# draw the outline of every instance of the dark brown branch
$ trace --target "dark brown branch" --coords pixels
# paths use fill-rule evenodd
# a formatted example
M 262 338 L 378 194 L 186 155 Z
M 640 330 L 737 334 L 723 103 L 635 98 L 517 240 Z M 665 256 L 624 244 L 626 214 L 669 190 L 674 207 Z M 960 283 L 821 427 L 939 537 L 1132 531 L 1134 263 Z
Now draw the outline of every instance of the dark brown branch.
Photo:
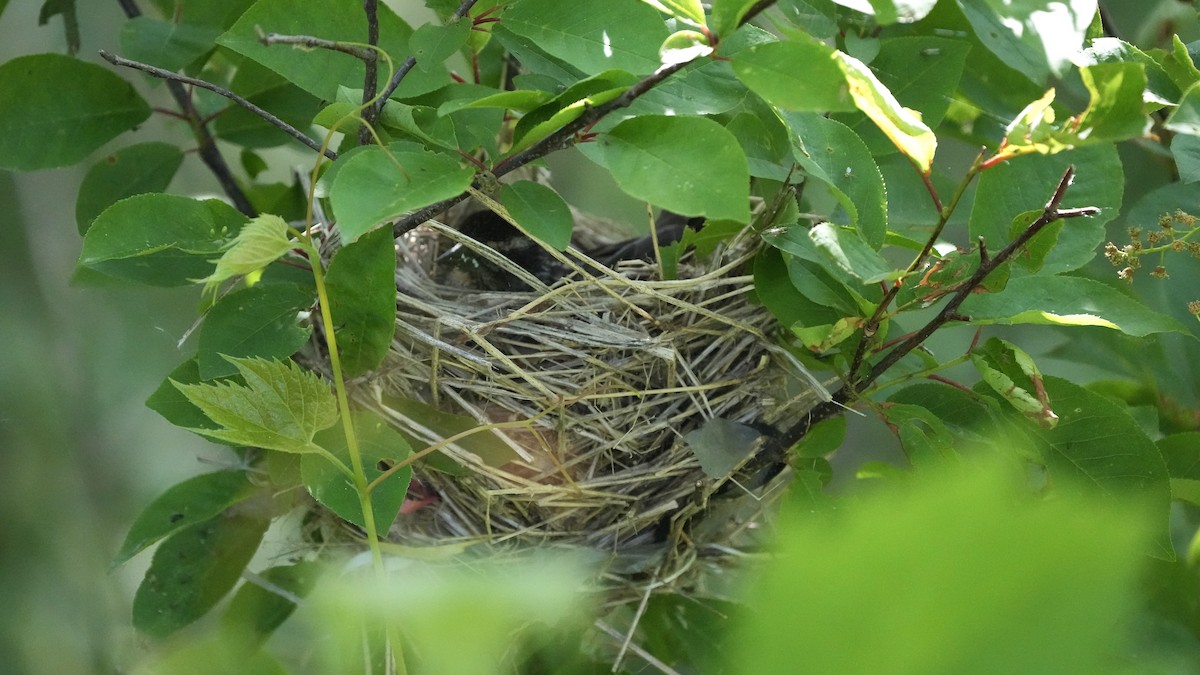
M 232 172 L 216 144 L 215 140 L 194 104 L 189 91 L 168 71 L 161 71 L 172 76 L 166 79 L 166 86 L 183 116 L 189 123 L 197 140 L 198 154 L 232 203 L 239 212 L 252 217 L 256 215 L 256 211 L 234 177 Z M 135 18 L 141 15 L 141 11 L 134 0 L 116 0 L 128 18 Z M 100 55 L 113 62 L 105 52 L 101 50 Z
M 312 36 L 300 35 L 289 35 L 271 33 L 267 34 L 260 34 L 259 42 L 267 46 L 279 44 L 286 44 L 295 45 L 312 49 L 324 49 L 348 54 L 366 62 L 372 62 L 376 60 L 376 52 L 371 49 Z
M 689 65 L 691 61 L 663 67 L 639 81 L 619 97 L 603 105 L 588 109 L 578 118 L 526 149 L 501 161 L 493 168 L 492 173 L 495 177 L 500 177 L 544 156 L 572 145 L 577 141 L 576 134 L 588 128 L 613 111 L 627 106 L 675 73 Z M 400 219 L 393 225 L 393 233 L 398 237 L 438 213 L 466 199 L 466 193 L 439 202 Z M 739 25 L 744 25 L 774 4 L 776 0 L 761 0 L 745 13 Z
M 408 56 L 393 74 L 379 99 L 375 105 L 375 114 L 379 115 L 386 101 L 399 86 L 403 80 L 416 64 L 415 56 Z M 465 18 L 478 0 L 464 0 L 452 15 L 451 20 L 461 20 Z
M 231 100 L 275 126 L 313 150 L 321 152 L 321 144 L 289 124 L 237 94 L 227 89 L 200 79 L 194 78 L 111 54 L 101 49 L 100 55 L 114 65 L 136 69 L 166 80 L 169 85 L 183 83 L 209 90 Z M 326 149 L 324 155 L 334 161 L 337 156 L 334 151 Z
M 378 58 L 373 58 L 365 61 L 364 81 L 362 99 L 362 123 L 359 129 L 358 139 L 359 145 L 365 145 L 371 142 L 372 138 L 371 128 L 373 127 L 379 111 L 374 105 L 369 105 L 376 95 L 378 84 Z M 368 45 L 377 46 L 379 39 L 379 27 L 377 11 L 377 0 L 363 0 L 363 6 L 367 21 Z
M 958 312 L 958 308 L 982 283 L 988 275 L 1010 259 L 1035 236 L 1052 223 L 1062 219 L 1097 215 L 1101 209 L 1094 207 L 1060 209 L 1061 204 L 1074 176 L 1074 167 L 1069 167 L 1064 173 L 1051 197 L 1044 206 L 1042 215 L 1002 250 L 981 263 L 972 276 L 962 283 L 934 318 L 895 347 L 877 363 L 866 376 L 857 379 L 852 376 L 833 396 L 830 402 L 820 404 L 808 412 L 805 418 L 769 441 L 763 450 L 781 454 L 804 437 L 813 424 L 841 413 L 844 405 L 861 391 L 867 388 L 894 365 L 926 341 L 932 334 L 951 321 L 960 321 L 966 318 Z

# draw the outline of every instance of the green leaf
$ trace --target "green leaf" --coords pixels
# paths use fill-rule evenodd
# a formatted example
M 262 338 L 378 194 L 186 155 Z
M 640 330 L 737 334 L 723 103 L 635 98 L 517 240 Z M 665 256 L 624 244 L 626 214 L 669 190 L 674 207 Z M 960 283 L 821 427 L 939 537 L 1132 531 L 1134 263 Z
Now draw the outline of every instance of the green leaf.
M 808 174 L 829 185 L 841 205 L 863 240 L 876 250 L 883 244 L 887 229 L 887 195 L 882 175 L 869 150 L 858 136 L 842 124 L 819 115 L 808 113 L 784 113 L 783 118 L 791 130 L 795 158 Z
M 998 338 L 991 338 L 985 345 L 972 351 L 971 358 L 984 383 L 1025 417 L 1048 429 L 1057 425 L 1059 418 L 1052 408 L 1044 387 L 1044 378 L 1029 355 L 1012 343 Z
M 849 277 L 861 280 L 863 284 L 871 284 L 894 277 L 900 273 L 892 268 L 878 253 L 869 247 L 851 231 L 828 223 L 820 223 L 810 229 L 797 225 L 773 228 L 763 235 L 765 241 L 780 249 L 804 259 L 819 263 L 831 270 L 836 270 Z
M 161 539 L 200 522 L 212 519 L 236 504 L 242 502 L 256 494 L 258 490 L 248 479 L 244 470 L 226 470 L 196 476 L 171 487 L 151 503 L 137 516 L 111 566 L 117 567 Z
M 1068 0 L 1064 2 L 1049 3 L 1044 0 L 956 0 L 978 37 L 988 49 L 1009 66 L 1023 74 L 1035 83 L 1042 84 L 1051 76 L 1061 76 L 1070 68 L 1072 59 L 1082 48 L 1087 29 L 1097 10 L 1097 0 Z
M 908 404 L 892 403 L 882 408 L 884 421 L 898 436 L 902 447 L 911 464 L 918 469 L 934 467 L 959 458 L 957 448 L 959 440 L 936 414 L 924 407 Z
M 184 160 L 183 152 L 175 145 L 159 142 L 148 142 L 125 147 L 107 156 L 92 166 L 83 179 L 76 200 L 76 222 L 80 234 L 84 234 L 98 215 L 117 201 L 139 194 L 164 192 Z
M 1162 332 L 1191 333 L 1186 327 L 1171 317 L 1152 311 L 1141 303 L 1102 283 L 1081 277 L 1037 276 L 1012 279 L 1002 292 L 987 294 L 973 294 L 962 304 L 962 312 L 971 317 L 972 323 L 983 325 L 1037 324 L 1075 326 L 1101 326 L 1139 337 Z
M 1090 41 L 1088 48 L 1072 60 L 1080 68 L 1107 63 L 1118 63 L 1141 66 L 1146 78 L 1146 88 L 1142 95 L 1144 102 L 1149 106 L 1158 107 L 1175 104 L 1179 97 L 1181 90 L 1171 79 L 1162 66 L 1150 56 L 1133 46 L 1119 39 L 1110 37 L 1102 37 Z
M 669 33 L 658 12 L 638 0 L 611 0 L 601 3 L 565 3 L 558 0 L 523 0 L 504 11 L 503 24 L 504 28 L 535 43 L 542 50 L 590 75 L 615 68 L 641 75 L 649 74 L 660 66 L 658 49 Z
M 199 619 L 233 588 L 258 547 L 271 520 L 267 515 L 237 507 L 208 520 L 192 524 L 168 537 L 156 550 L 149 568 L 135 596 L 133 606 L 133 624 L 140 631 L 154 638 L 165 638 Z
M 737 29 L 746 12 L 755 4 L 757 0 L 713 0 L 711 8 L 711 31 L 724 41 L 730 33 Z
M 342 518 L 361 527 L 366 527 L 357 491 L 352 480 L 323 456 L 307 455 L 300 460 L 304 484 L 314 498 Z M 364 470 L 368 483 L 376 479 L 387 469 L 408 457 L 412 451 L 404 436 L 376 414 L 358 410 L 352 416 Z M 385 533 L 397 516 L 405 500 L 412 476 L 411 466 L 406 466 L 387 478 L 371 492 L 371 504 L 376 527 Z M 340 426 L 317 434 L 316 442 L 349 467 L 350 461 L 344 433 Z
M 784 514 L 777 525 L 778 550 L 755 576 L 743 614 L 730 641 L 735 673 L 1010 673 L 1039 674 L 1111 672 L 1114 653 L 1125 641 L 1125 624 L 1138 610 L 1137 580 L 1141 572 L 1146 515 L 1142 509 L 1078 496 L 1031 502 L 1010 470 L 991 466 L 967 472 L 947 470 L 924 473 L 904 486 L 871 492 L 860 502 L 825 516 L 804 504 Z M 855 645 L 848 658 L 846 644 Z
M 498 93 L 471 101 L 462 106 L 466 108 L 498 108 L 523 112 L 529 112 L 547 103 L 555 97 L 550 92 L 535 90 L 517 90 Z M 440 114 L 445 114 L 450 111 L 444 106 L 438 110 Z
M 186 23 L 177 23 L 160 20 L 145 16 L 138 16 L 126 21 L 120 32 L 121 52 L 125 57 L 172 71 L 176 71 L 192 64 L 215 48 L 214 42 L 221 32 L 220 28 Z
M 244 649 L 256 649 L 298 608 L 295 599 L 302 599 L 312 591 L 320 576 L 321 568 L 318 562 L 302 561 L 291 564 L 274 566 L 259 573 L 256 577 L 270 586 L 248 581 L 242 584 L 234 595 L 220 621 L 221 630 L 227 649 L 230 641 Z
M 395 241 L 389 228 L 378 228 L 337 251 L 330 265 L 326 277 L 330 313 L 333 318 L 342 367 L 347 377 L 355 377 L 370 372 L 382 362 L 391 344 L 396 328 L 396 286 L 395 282 L 396 260 Z
M 697 31 L 689 30 L 682 30 L 671 34 L 663 43 L 660 49 L 660 60 L 665 65 L 674 65 L 689 62 L 707 56 L 713 52 L 713 48 L 705 35 Z
M 1196 136 L 1182 133 L 1178 133 L 1171 138 L 1170 149 L 1178 170 L 1180 181 L 1184 183 L 1192 183 L 1200 181 L 1200 136 Z
M 204 201 L 168 194 L 142 194 L 119 201 L 101 213 L 86 232 L 78 265 L 113 277 L 156 286 L 177 286 L 191 284 L 212 270 L 211 258 L 220 251 L 224 243 L 237 234 L 247 221 L 246 217 L 218 199 Z
M 902 106 L 888 89 L 875 76 L 868 66 L 857 59 L 840 52 L 834 52 L 835 61 L 843 73 L 856 107 L 870 118 L 901 152 L 910 158 L 922 172 L 929 173 L 937 145 L 936 136 L 922 120 L 921 113 Z
M 626 120 L 601 137 L 598 144 L 606 163 L 618 184 L 626 193 L 655 205 L 684 215 L 733 220 L 744 223 L 749 221 L 749 174 L 745 157 L 732 134 L 719 124 L 709 119 L 695 117 L 646 116 Z
M 1114 504 L 1127 505 L 1130 498 L 1137 499 L 1150 508 L 1158 522 L 1152 527 L 1158 541 L 1151 554 L 1167 560 L 1174 559 L 1167 530 L 1171 493 L 1167 466 L 1158 450 L 1124 406 L 1061 378 L 1047 377 L 1045 382 L 1046 391 L 1061 419 L 1053 429 L 1035 428 L 1034 433 L 1047 445 L 1044 455 L 1048 472 L 1058 495 L 1066 496 L 1072 492 L 1083 494 L 1099 494 Z
M 470 186 L 474 172 L 445 156 L 424 152 L 392 152 L 378 147 L 369 147 L 349 158 L 334 177 L 330 190 L 330 196 L 344 243 L 350 243 L 382 221 L 460 194 Z
M 937 0 L 834 0 L 841 5 L 868 14 L 874 14 L 876 22 L 882 25 L 897 23 L 912 23 L 918 21 L 928 15 L 935 5 Z
M 1174 479 L 1182 479 L 1200 481 L 1200 432 L 1184 432 L 1165 437 L 1156 443 L 1165 461 L 1169 476 Z
M 761 433 L 749 426 L 721 418 L 708 419 L 701 427 L 684 434 L 684 439 L 698 460 L 705 475 L 714 480 L 721 480 L 727 477 L 750 456 Z
M 792 450 L 797 456 L 807 458 L 824 457 L 840 448 L 845 439 L 847 428 L 846 416 L 838 416 L 823 420 L 812 426 L 804 437 Z
M 770 103 L 786 110 L 822 113 L 855 110 L 855 104 L 844 75 L 834 56 L 834 49 L 808 37 L 789 41 L 758 44 L 734 55 L 732 62 L 733 71 L 746 86 Z
M 283 256 L 295 246 L 288 233 L 288 225 L 281 217 L 271 214 L 264 214 L 251 219 L 224 248 L 222 255 L 216 262 L 215 270 L 201 281 L 205 284 L 204 290 L 206 294 L 215 292 L 221 283 L 238 276 L 256 275 L 269 265 Z
M 1200 81 L 1187 89 L 1177 107 L 1172 111 L 1165 124 L 1167 128 L 1178 133 L 1194 136 L 1200 136 Z
M 982 235 L 991 251 L 1000 250 L 1010 239 L 1011 223 L 1024 212 L 1042 210 L 1068 166 L 1077 166 L 1076 177 L 1065 198 L 1062 208 L 1093 206 L 1101 209 L 1101 214 L 1087 218 L 1076 218 L 1064 223 L 1055 248 L 1047 255 L 1043 270 L 1048 273 L 1059 273 L 1079 268 L 1093 258 L 1105 237 L 1105 225 L 1119 213 L 1124 189 L 1124 169 L 1115 147 L 1109 144 L 1085 147 L 1053 155 L 1028 155 L 991 167 L 981 174 L 973 202 L 969 224 L 972 241 Z
M 103 67 L 66 56 L 46 53 L 19 57 L 0 65 L 0 168 L 25 171 L 65 166 L 79 162 L 108 141 L 140 124 L 150 116 L 150 106 L 129 83 Z M 64 92 L 69 92 L 69 101 L 64 100 Z
M 227 357 L 253 357 L 286 359 L 301 349 L 311 336 L 311 327 L 300 322 L 299 314 L 312 306 L 315 300 L 313 290 L 296 284 L 260 284 L 229 293 L 216 302 L 206 315 L 198 339 L 197 358 L 201 379 L 208 380 L 236 374 L 239 370 Z
M 520 181 L 500 187 L 499 200 L 527 234 L 560 250 L 565 250 L 570 243 L 574 220 L 569 206 L 552 188 L 532 181 Z
M 258 31 L 288 35 L 310 35 L 341 42 L 362 43 L 366 37 L 362 3 L 354 0 L 333 0 L 317 3 L 297 3 L 292 0 L 259 0 L 243 14 L 231 28 L 217 40 L 218 44 L 251 59 L 276 72 L 319 99 L 329 101 L 335 100 L 339 86 L 349 83 L 362 83 L 364 78 L 363 62 L 352 55 L 325 49 L 302 50 L 285 45 L 265 45 L 260 41 Z M 379 26 L 379 46 L 390 55 L 392 63 L 397 66 L 412 53 L 409 43 L 413 30 L 382 2 L 377 11 Z M 416 96 L 436 89 L 451 82 L 444 69 L 428 71 L 416 68 L 405 77 L 394 96 L 400 98 Z M 387 75 L 386 66 L 380 64 L 381 79 Z
M 428 23 L 416 28 L 410 39 L 410 47 L 420 69 L 427 71 L 441 67 L 442 63 L 465 46 L 470 35 L 472 24 L 471 19 L 460 19 L 446 25 Z
M 220 429 L 193 429 L 196 433 L 236 444 L 295 453 L 314 452 L 320 450 L 311 443 L 315 433 L 333 425 L 338 419 L 337 403 L 327 383 L 315 374 L 305 371 L 293 362 L 270 361 L 258 358 L 229 358 L 245 380 L 245 385 L 223 382 L 208 384 L 174 384 L 178 389 L 213 421 L 220 425 Z
M 641 0 L 645 3 L 670 16 L 683 19 L 687 23 L 696 26 L 706 26 L 706 20 L 704 10 L 700 0 Z

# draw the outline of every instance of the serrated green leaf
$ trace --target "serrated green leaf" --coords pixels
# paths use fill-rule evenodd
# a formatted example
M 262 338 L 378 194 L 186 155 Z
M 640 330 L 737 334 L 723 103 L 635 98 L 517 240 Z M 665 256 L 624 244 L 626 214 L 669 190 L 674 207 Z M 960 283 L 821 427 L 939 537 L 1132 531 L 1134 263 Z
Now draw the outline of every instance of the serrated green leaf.
M 208 520 L 192 524 L 168 537 L 155 552 L 149 568 L 135 596 L 133 606 L 133 624 L 139 631 L 155 638 L 165 638 L 199 619 L 232 589 L 257 549 L 270 522 L 268 515 L 244 509 L 229 510 Z
M 91 167 L 81 183 L 76 200 L 76 222 L 80 234 L 85 234 L 97 216 L 110 206 L 118 201 L 138 194 L 162 192 L 167 188 L 183 161 L 183 151 L 174 145 L 160 142 L 148 142 L 125 147 L 105 157 Z
M 228 470 L 204 474 L 186 480 L 170 488 L 148 505 L 136 518 L 112 563 L 113 567 L 119 566 L 161 539 L 185 528 L 217 516 L 234 505 L 255 495 L 257 489 L 249 481 L 245 472 L 240 470 Z
M 475 172 L 444 156 L 425 152 L 392 152 L 378 147 L 369 147 L 346 160 L 332 181 L 330 196 L 343 241 L 350 243 L 382 221 L 460 194 L 470 186 Z
M 311 334 L 311 327 L 301 322 L 299 314 L 312 306 L 316 298 L 312 289 L 295 284 L 280 283 L 276 284 L 260 284 L 229 293 L 216 302 L 206 315 L 199 334 L 197 353 L 199 373 L 204 381 L 236 374 L 239 370 L 226 357 L 251 357 L 285 359 L 297 352 L 308 340 Z
M 217 40 L 218 44 L 251 59 L 276 72 L 319 99 L 329 101 L 335 100 L 339 86 L 349 83 L 363 83 L 363 61 L 351 55 L 326 49 L 301 50 L 285 45 L 266 45 L 261 42 L 258 31 L 288 35 L 310 35 L 341 42 L 363 43 L 366 35 L 362 4 L 351 0 L 340 0 L 317 3 L 297 3 L 292 0 L 259 0 L 244 13 L 231 28 Z M 412 53 L 409 43 L 413 30 L 386 4 L 381 4 L 377 11 L 380 38 L 379 46 L 390 55 L 392 63 L 397 66 Z M 409 72 L 395 93 L 396 99 L 421 95 L 449 83 L 450 79 L 442 67 L 427 72 L 418 68 Z M 380 66 L 381 77 L 386 76 L 385 66 Z
M 196 61 L 215 48 L 215 41 L 222 31 L 217 27 L 164 21 L 146 16 L 137 16 L 126 21 L 120 31 L 121 53 L 127 58 L 159 67 L 171 71 L 180 70 Z
M 1105 327 L 1138 337 L 1165 332 L 1191 333 L 1186 327 L 1171 317 L 1156 312 L 1107 285 L 1086 278 L 1057 276 L 1051 277 L 1038 276 L 1012 279 L 1002 292 L 989 294 L 974 294 L 963 303 L 962 310 L 976 324 L 1032 324 Z
M 460 19 L 445 25 L 428 23 L 416 28 L 410 39 L 410 47 L 420 69 L 428 71 L 440 67 L 444 61 L 466 45 L 471 32 L 472 23 L 470 19 Z
M 365 235 L 338 251 L 330 264 L 326 279 L 330 308 L 343 369 L 347 377 L 356 377 L 371 371 L 383 361 L 391 344 L 396 329 L 396 292 L 395 278 L 396 262 L 395 241 L 389 228 L 380 228 Z
M 302 476 L 305 486 L 315 499 L 342 518 L 361 527 L 366 527 L 358 494 L 350 478 L 325 458 L 317 455 L 307 455 L 301 459 Z M 375 480 L 389 468 L 408 457 L 412 451 L 405 437 L 376 414 L 358 410 L 352 415 L 360 454 L 368 483 Z M 385 533 L 397 516 L 405 500 L 412 476 L 411 466 L 407 466 L 390 475 L 371 492 L 371 504 L 376 527 Z M 344 433 L 339 427 L 317 434 L 316 442 L 349 467 L 350 461 Z
M 784 113 L 783 118 L 792 132 L 795 159 L 810 175 L 829 185 L 863 240 L 876 249 L 883 245 L 887 229 L 887 195 L 881 172 L 863 141 L 843 124 L 812 113 Z
M 236 444 L 295 453 L 318 452 L 312 441 L 317 431 L 332 426 L 338 419 L 337 403 L 327 383 L 315 374 L 305 371 L 293 362 L 270 361 L 258 358 L 229 358 L 244 379 L 245 385 L 222 382 L 210 384 L 174 384 L 183 394 L 221 428 L 217 429 L 193 429 L 196 433 Z
M 570 208 L 558 193 L 548 186 L 531 181 L 519 181 L 501 186 L 499 200 L 527 234 L 560 250 L 565 250 L 570 243 L 574 222 Z
M 1035 673 L 1042 674 L 1103 672 L 1112 668 L 1114 645 L 1124 644 L 1126 622 L 1140 610 L 1135 581 L 1140 578 L 1147 517 L 1142 509 L 1080 496 L 1033 502 L 1020 487 L 1021 476 L 1003 466 L 990 466 L 966 472 L 947 469 L 921 474 L 902 486 L 870 492 L 861 504 L 841 504 L 832 518 L 801 502 L 778 522 L 779 550 L 755 577 L 746 602 L 750 608 L 731 640 L 735 673 Z M 844 648 L 847 639 L 857 647 L 849 662 Z M 930 619 L 917 623 L 904 619 L 917 613 Z M 883 597 L 888 611 L 879 614 Z
M 224 251 L 220 258 L 215 261 L 216 268 L 210 275 L 197 281 L 205 283 L 204 294 L 214 293 L 220 284 L 235 277 L 255 274 L 280 258 L 295 246 L 288 234 L 288 223 L 278 216 L 271 214 L 264 214 L 249 220 L 231 241 L 223 246 Z
M 524 0 L 506 9 L 502 22 L 505 29 L 532 42 L 547 53 L 589 74 L 620 68 L 639 75 L 649 74 L 660 66 L 658 48 L 667 37 L 668 31 L 658 12 L 638 0 L 612 0 L 602 3 L 564 3 L 557 0 Z
M 18 57 L 0 65 L 0 168 L 25 171 L 65 166 L 79 162 L 108 141 L 140 124 L 150 116 L 150 106 L 134 89 L 131 84 L 103 67 L 58 54 L 45 53 Z M 70 105 L 64 104 L 63 92 L 70 92 Z
M 211 271 L 211 258 L 219 252 L 226 241 L 237 234 L 247 221 L 246 217 L 219 200 L 199 200 L 168 194 L 141 194 L 116 202 L 97 217 L 85 235 L 78 265 L 117 278 L 158 286 L 177 286 L 191 284 Z
M 744 223 L 749 221 L 749 174 L 746 159 L 732 134 L 715 121 L 696 117 L 645 116 L 627 120 L 617 125 L 597 143 L 613 176 L 622 190 L 634 197 L 683 215 L 733 220 Z
M 198 428 L 216 428 L 215 424 L 209 419 L 174 386 L 173 381 L 185 384 L 194 384 L 202 381 L 197 358 L 193 357 L 173 369 L 146 401 L 147 407 L 158 413 L 167 421 L 176 426 L 187 429 Z

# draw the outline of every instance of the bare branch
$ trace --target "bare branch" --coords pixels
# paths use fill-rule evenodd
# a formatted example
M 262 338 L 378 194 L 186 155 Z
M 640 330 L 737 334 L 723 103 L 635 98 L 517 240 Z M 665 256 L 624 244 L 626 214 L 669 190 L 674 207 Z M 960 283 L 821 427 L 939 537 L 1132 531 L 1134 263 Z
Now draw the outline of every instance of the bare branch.
M 396 70 L 375 106 L 377 115 L 382 109 L 386 101 L 399 86 L 403 80 L 416 64 L 415 56 L 408 56 Z M 466 17 L 478 0 L 464 0 L 451 16 L 455 20 L 460 20 Z
M 374 105 L 368 105 L 375 97 L 378 85 L 377 66 L 377 57 L 365 61 L 365 68 L 362 101 L 362 124 L 359 129 L 358 140 L 359 145 L 366 145 L 372 141 L 371 127 L 373 127 L 379 111 Z M 363 0 L 364 13 L 367 19 L 368 35 L 368 44 L 378 46 L 379 36 L 378 9 L 377 0 Z
M 211 91 L 231 100 L 270 123 L 317 152 L 321 152 L 321 144 L 286 122 L 235 93 L 212 83 L 111 54 L 101 49 L 100 55 L 114 65 L 136 69 L 166 80 L 170 83 L 184 83 Z M 334 161 L 338 155 L 333 151 L 326 149 L 324 155 Z
M 312 36 L 300 35 L 289 35 L 273 33 L 260 34 L 259 41 L 262 45 L 270 46 L 278 44 L 288 44 L 313 49 L 324 49 L 348 54 L 369 63 L 375 61 L 377 56 L 374 50 L 353 45 Z

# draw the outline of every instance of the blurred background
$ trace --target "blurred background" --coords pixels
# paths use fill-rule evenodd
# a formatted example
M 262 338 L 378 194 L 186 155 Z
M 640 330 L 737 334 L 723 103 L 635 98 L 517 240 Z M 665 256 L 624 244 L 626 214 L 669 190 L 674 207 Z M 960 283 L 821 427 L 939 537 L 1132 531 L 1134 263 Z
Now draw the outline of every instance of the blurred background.
M 228 460 L 219 449 L 167 423 L 143 404 L 168 371 L 188 356 L 191 346 L 178 344 L 196 316 L 197 291 L 190 289 L 75 288 L 69 282 L 80 245 L 74 214 L 74 196 L 88 161 L 77 168 L 16 175 L 0 172 L 0 223 L 4 259 L 0 267 L 0 539 L 0 594 L 6 611 L 0 614 L 0 674 L 31 672 L 62 673 L 115 672 L 114 665 L 136 661 L 137 640 L 129 626 L 129 606 L 147 561 L 145 554 L 119 570 L 110 571 L 109 562 L 136 513 L 168 486 Z M 1197 40 L 1195 6 L 1176 0 L 1123 0 L 1104 3 L 1118 32 L 1135 43 L 1154 46 L 1165 35 L 1180 31 L 1185 41 Z M 10 0 L 0 16 L 0 62 L 26 53 L 67 51 L 60 18 L 39 27 L 37 0 Z M 639 205 L 617 200 L 593 187 L 608 176 L 577 157 L 556 160 L 561 174 L 579 176 L 577 187 L 564 186 L 565 196 L 575 204 L 634 226 L 642 217 Z M 83 41 L 79 57 L 98 63 L 98 49 L 117 50 L 117 37 L 124 18 L 116 2 L 86 2 L 78 6 Z M 1169 163 L 1133 146 L 1125 151 L 1130 181 L 1125 198 L 1126 210 L 1145 192 L 1172 179 Z M 215 189 L 197 161 L 186 161 L 170 191 L 195 195 Z M 158 114 L 138 134 L 138 140 L 186 138 L 185 131 Z M 852 436 L 853 442 L 870 450 L 885 445 L 876 428 Z M 429 16 L 419 2 L 389 2 L 410 19 Z M 139 86 L 152 102 L 165 100 L 156 83 L 142 80 Z M 298 152 L 292 162 L 286 154 L 267 157 L 284 168 L 305 158 Z

